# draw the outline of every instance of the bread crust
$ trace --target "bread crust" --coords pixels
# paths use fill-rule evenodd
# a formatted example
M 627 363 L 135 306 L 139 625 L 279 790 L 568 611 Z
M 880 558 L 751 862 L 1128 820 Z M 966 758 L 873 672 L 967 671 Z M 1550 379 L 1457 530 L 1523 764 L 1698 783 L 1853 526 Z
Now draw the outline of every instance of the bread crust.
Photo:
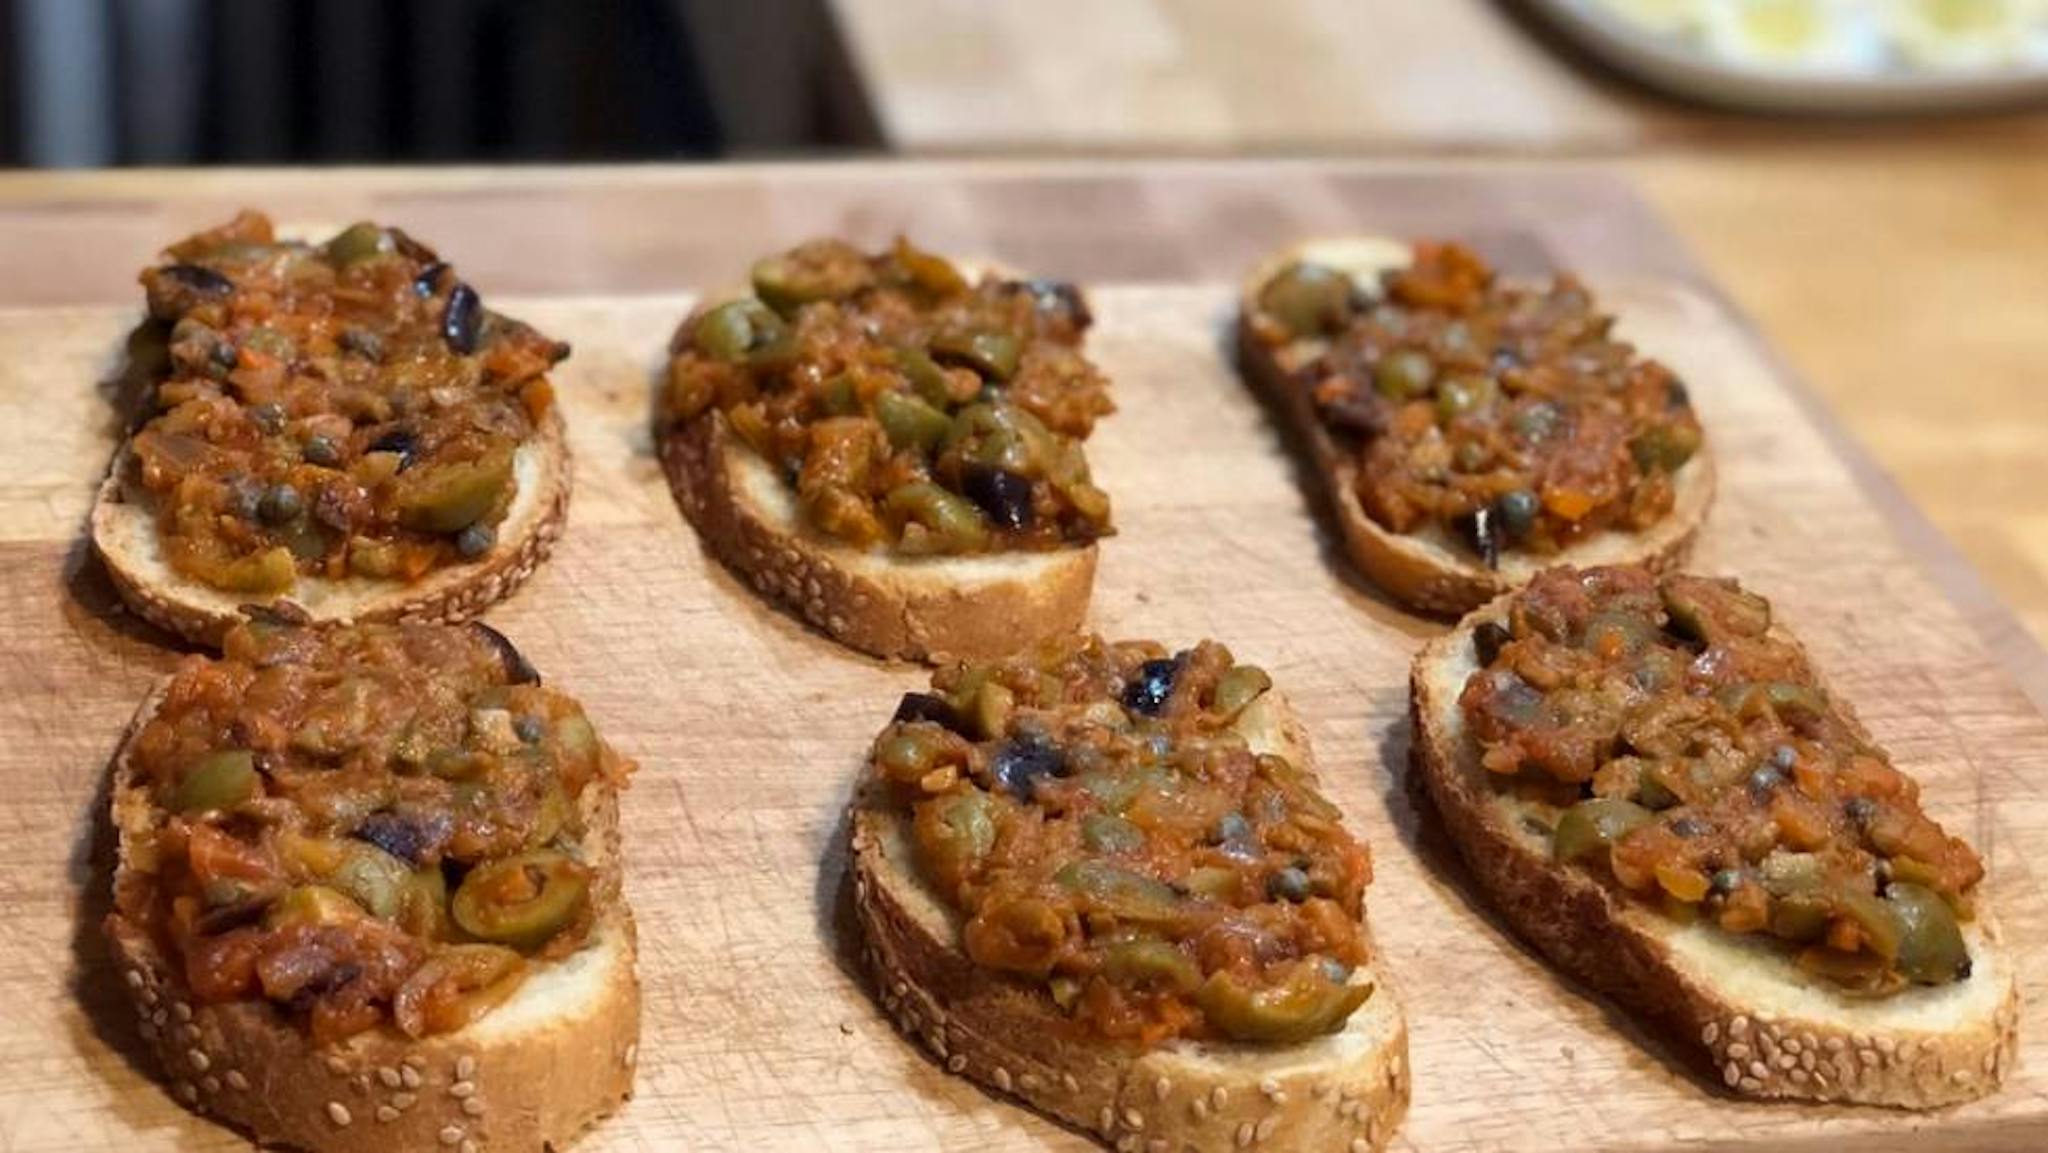
M 1260 261 L 1241 287 L 1236 332 L 1241 375 L 1277 409 L 1308 451 L 1352 560 L 1366 577 L 1407 607 L 1442 616 L 1460 615 L 1525 582 L 1537 572 L 1554 565 L 1640 564 L 1660 572 L 1676 567 L 1688 553 L 1713 501 L 1716 474 L 1709 450 L 1705 447 L 1675 473 L 1676 500 L 1672 512 L 1642 533 L 1602 532 L 1546 558 L 1507 552 L 1492 570 L 1438 533 L 1395 534 L 1368 516 L 1356 496 L 1357 459 L 1331 436 L 1316 413 L 1311 395 L 1298 375 L 1322 348 L 1318 340 L 1271 348 L 1256 336 L 1259 291 L 1279 271 L 1303 259 L 1317 259 L 1362 278 L 1407 261 L 1408 247 L 1381 237 L 1306 240 Z
M 131 858 L 131 835 L 149 828 L 160 815 L 132 772 L 131 742 L 162 701 L 168 677 L 153 690 L 130 723 L 112 762 L 111 812 L 120 850 L 114 878 L 115 907 L 104 928 L 144 1040 L 158 1059 L 175 1098 L 192 1109 L 243 1129 L 260 1143 L 286 1145 L 321 1153 L 387 1153 L 391 1149 L 556 1150 L 630 1098 L 638 1053 L 640 1002 L 635 922 L 619 891 L 617 797 L 613 789 L 594 783 L 581 794 L 586 860 L 594 869 L 602 912 L 587 947 L 530 975 L 513 997 L 462 1030 L 413 1040 L 385 1027 L 317 1048 L 306 1031 L 265 1002 L 197 1003 L 176 968 L 130 914 L 143 863 Z
M 827 540 L 803 526 L 782 480 L 732 432 L 723 414 L 714 409 L 658 433 L 658 452 L 675 498 L 710 553 L 769 600 L 849 647 L 884 658 L 936 663 L 997 657 L 1080 627 L 1090 599 L 1097 557 L 1096 545 L 971 557 L 904 558 L 866 552 Z
M 1505 596 L 1471 614 L 1417 654 L 1411 676 L 1411 766 L 1483 894 L 1515 931 L 1565 971 L 1658 1026 L 1684 1056 L 1737 1095 L 1928 1109 L 1970 1100 L 1994 1091 L 2016 1058 L 2018 1006 L 2014 969 L 1986 894 L 1980 895 L 1978 917 L 1965 929 L 1976 970 L 1968 980 L 1942 989 L 1913 988 L 1881 1001 L 1860 1000 L 1831 992 L 1820 978 L 1802 978 L 1793 962 L 1766 946 L 1742 947 L 1729 935 L 1703 925 L 1687 928 L 1617 893 L 1588 871 L 1552 861 L 1544 838 L 1521 826 L 1517 816 L 1529 810 L 1496 790 L 1463 726 L 1456 698 L 1472 668 L 1473 631 L 1481 621 L 1504 621 L 1512 596 Z M 1982 986 L 1953 994 L 1973 981 Z
M 573 462 L 559 408 L 551 408 L 533 439 L 520 448 L 521 489 L 491 551 L 475 561 L 442 566 L 412 583 L 351 578 L 329 580 L 300 577 L 300 589 L 275 599 L 299 603 L 317 625 L 377 622 L 460 623 L 510 595 L 547 559 L 564 530 L 572 487 Z M 147 621 L 194 643 L 217 647 L 226 631 L 242 619 L 241 606 L 255 598 L 220 590 L 177 572 L 160 555 L 153 512 L 135 501 L 126 480 L 129 452 L 125 443 L 116 454 L 90 513 L 92 543 L 126 606 Z
M 959 947 L 959 919 L 921 880 L 910 860 L 908 823 L 868 780 L 857 794 L 851 810 L 852 887 L 863 962 L 881 1007 L 947 1069 L 1093 1134 L 1120 1151 L 1226 1151 L 1253 1147 L 1368 1151 L 1384 1149 L 1405 1115 L 1410 1087 L 1405 1020 L 1384 972 L 1369 964 L 1353 979 L 1373 981 L 1376 991 L 1337 1034 L 1295 1046 L 1265 1047 L 1227 1043 L 1173 1042 L 1151 1050 L 1079 1035 L 1045 992 L 979 968 Z M 1290 712 L 1269 692 L 1265 697 L 1278 750 L 1310 766 L 1304 734 Z

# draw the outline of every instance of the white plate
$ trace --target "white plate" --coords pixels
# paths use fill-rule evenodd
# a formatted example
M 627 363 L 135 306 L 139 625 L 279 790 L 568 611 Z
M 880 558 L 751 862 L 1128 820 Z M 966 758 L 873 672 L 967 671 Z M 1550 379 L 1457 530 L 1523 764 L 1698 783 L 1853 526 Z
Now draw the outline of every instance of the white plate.
M 1662 36 L 1615 14 L 1598 0 L 1524 0 L 1527 6 L 1602 61 L 1655 88 L 1708 103 L 1752 111 L 1817 114 L 1857 114 L 1979 110 L 2048 99 L 2048 60 L 2036 51 L 2030 63 L 1981 70 L 1917 68 L 1888 61 L 1841 65 L 1829 68 L 1795 68 L 1712 56 L 1694 39 Z

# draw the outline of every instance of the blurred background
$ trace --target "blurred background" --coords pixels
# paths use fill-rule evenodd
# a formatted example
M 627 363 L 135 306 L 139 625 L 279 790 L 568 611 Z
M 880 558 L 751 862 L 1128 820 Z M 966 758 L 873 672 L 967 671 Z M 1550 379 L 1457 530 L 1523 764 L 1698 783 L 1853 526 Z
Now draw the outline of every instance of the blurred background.
M 114 169 L 97 177 L 27 176 L 0 185 L 0 216 L 17 259 L 37 262 L 0 303 L 65 303 L 129 293 L 134 254 L 163 239 L 162 225 L 133 210 L 181 187 L 133 166 L 471 164 L 938 156 L 1031 158 L 1085 173 L 1128 158 L 1322 157 L 1393 167 L 1477 166 L 1507 183 L 1527 164 L 1598 170 L 1642 199 L 2018 612 L 2034 636 L 2048 640 L 2048 387 L 2048 0 L 0 0 L 0 163 L 31 169 Z M 548 182 L 522 191 L 494 175 L 441 178 L 490 185 L 496 210 L 473 195 L 422 199 L 410 209 L 425 228 L 486 219 L 589 237 Z M 624 242 L 576 246 L 539 273 L 627 291 L 676 273 L 645 228 Z M 716 245 L 742 239 L 719 221 L 673 221 L 649 192 L 666 243 Z M 471 255 L 510 288 L 542 288 L 520 251 Z M 1103 211 L 1079 194 L 1066 203 L 1018 202 L 1041 234 L 1048 213 Z M 336 188 L 429 187 L 418 175 L 362 174 Z M 583 183 L 630 198 L 631 179 L 612 169 Z M 750 197 L 733 211 L 801 214 L 794 198 L 763 210 Z M 1599 229 L 1599 211 L 1587 208 L 1570 227 Z

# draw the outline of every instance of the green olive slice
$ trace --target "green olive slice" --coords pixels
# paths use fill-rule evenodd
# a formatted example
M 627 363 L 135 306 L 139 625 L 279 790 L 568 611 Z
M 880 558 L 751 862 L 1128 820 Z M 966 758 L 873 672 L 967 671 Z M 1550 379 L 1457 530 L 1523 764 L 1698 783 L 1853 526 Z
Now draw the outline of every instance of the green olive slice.
M 875 416 L 894 447 L 930 451 L 946 437 L 953 422 L 940 410 L 910 394 L 891 391 L 876 397 Z
M 997 329 L 941 333 L 930 343 L 930 356 L 941 364 L 956 363 L 971 368 L 986 379 L 1000 382 L 1009 380 L 1018 369 L 1022 351 L 1021 343 L 1014 335 Z
M 1895 962 L 1900 972 L 1913 981 L 1926 984 L 1945 984 L 1968 977 L 1971 969 L 1970 957 L 1952 909 L 1939 893 L 1920 885 L 1894 881 L 1887 888 L 1884 900 L 1902 931 L 1898 939 Z
M 1103 973 L 1112 983 L 1134 988 L 1160 988 L 1184 995 L 1195 993 L 1203 983 L 1200 969 L 1188 955 L 1168 941 L 1147 938 L 1117 943 L 1109 947 L 1103 959 Z
M 473 460 L 431 466 L 407 474 L 397 499 L 398 519 L 404 527 L 417 531 L 442 534 L 458 532 L 485 517 L 513 481 L 514 453 L 510 446 L 500 446 Z
M 1266 1043 L 1297 1043 L 1338 1030 L 1349 1016 L 1372 995 L 1375 986 L 1334 982 L 1310 965 L 1300 965 L 1285 983 L 1268 989 L 1255 988 L 1227 971 L 1212 974 L 1196 992 L 1196 1001 L 1212 1026 L 1233 1039 Z
M 530 951 L 545 943 L 573 920 L 588 898 L 589 884 L 585 869 L 558 851 L 541 849 L 477 865 L 465 878 L 451 900 L 450 912 L 457 926 L 474 938 Z
M 1298 262 L 1284 269 L 1263 286 L 1258 297 L 1259 307 L 1292 335 L 1298 337 L 1315 336 L 1342 326 L 1352 310 L 1353 284 L 1351 278 L 1340 270 L 1309 262 Z
M 256 795 L 262 783 L 249 750 L 223 750 L 206 755 L 193 766 L 179 783 L 173 799 L 173 806 L 179 813 L 231 808 Z
M 1568 862 L 1604 852 L 1633 830 L 1653 822 L 1656 816 L 1647 809 L 1628 801 L 1608 798 L 1597 798 L 1581 802 L 1568 809 L 1559 820 L 1554 837 L 1553 848 L 1555 859 Z

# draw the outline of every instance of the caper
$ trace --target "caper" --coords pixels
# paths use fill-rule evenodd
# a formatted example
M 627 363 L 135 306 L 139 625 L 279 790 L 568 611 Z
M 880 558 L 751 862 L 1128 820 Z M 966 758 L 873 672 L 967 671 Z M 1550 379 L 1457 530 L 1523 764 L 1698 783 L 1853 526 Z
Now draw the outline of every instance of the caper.
M 986 379 L 1000 382 L 1009 380 L 1018 368 L 1022 350 L 1020 343 L 1014 335 L 998 330 L 975 330 L 966 332 L 943 332 L 930 343 L 930 354 L 934 360 L 942 364 L 958 363 L 971 368 Z
M 325 252 L 330 261 L 339 266 L 344 266 L 395 250 L 395 242 L 387 231 L 370 222 L 359 222 L 350 226 L 327 242 Z
M 1318 335 L 1341 327 L 1350 314 L 1353 289 L 1351 278 L 1341 271 L 1310 262 L 1299 262 L 1284 269 L 1261 289 L 1258 299 L 1259 307 L 1292 335 L 1302 337 Z
M 1514 430 L 1521 439 L 1528 442 L 1540 442 L 1548 438 L 1557 428 L 1563 419 L 1562 412 L 1556 405 L 1548 401 L 1539 401 L 1522 408 L 1514 414 L 1511 423 Z
M 1710 876 L 1710 887 L 1715 893 L 1728 894 L 1740 887 L 1743 882 L 1743 873 L 1739 870 L 1730 868 L 1717 870 Z
M 1535 494 L 1527 490 L 1519 489 L 1502 494 L 1494 503 L 1497 526 L 1509 542 L 1524 540 L 1534 528 L 1541 506 Z
M 1796 764 L 1798 756 L 1797 751 L 1794 747 L 1788 744 L 1778 744 L 1771 749 L 1769 757 L 1770 765 L 1781 772 L 1790 772 Z
M 315 435 L 307 439 L 301 452 L 306 462 L 320 467 L 333 468 L 340 463 L 340 450 L 333 438 L 323 435 Z
M 303 501 L 297 489 L 287 483 L 276 483 L 265 489 L 258 505 L 258 517 L 267 524 L 280 525 L 296 519 L 303 510 Z
M 261 782 L 255 767 L 253 755 L 249 750 L 226 750 L 208 754 L 188 770 L 176 789 L 173 806 L 179 812 L 190 812 L 231 808 L 252 797 L 259 791 Z
M 1381 358 L 1375 370 L 1374 379 L 1375 389 L 1382 395 L 1397 401 L 1403 401 L 1420 395 L 1428 390 L 1437 368 L 1427 352 L 1416 349 L 1397 349 Z
M 458 927 L 473 937 L 529 951 L 543 944 L 571 922 L 586 901 L 589 887 L 586 871 L 559 851 L 538 849 L 478 865 L 469 872 L 451 900 L 450 911 Z
M 479 521 L 466 526 L 457 533 L 455 539 L 455 547 L 458 554 L 465 559 L 473 559 L 489 552 L 496 542 L 496 529 L 492 526 Z
M 1701 443 L 1701 432 L 1696 426 L 1681 424 L 1654 425 L 1628 442 L 1631 454 L 1639 469 L 1645 473 L 1658 470 L 1674 473 L 1696 453 Z
M 1847 799 L 1843 804 L 1843 812 L 1851 821 L 1859 827 L 1867 826 L 1876 815 L 1878 808 L 1877 803 L 1869 797 L 1857 796 Z
M 282 430 L 285 417 L 283 407 L 273 402 L 265 402 L 250 409 L 251 418 L 262 432 L 273 435 Z
M 1214 839 L 1217 843 L 1226 844 L 1248 842 L 1252 838 L 1254 830 L 1250 821 L 1241 813 L 1234 811 L 1226 814 L 1219 820 L 1214 833 Z
M 1491 403 L 1498 391 L 1492 378 L 1484 376 L 1460 375 L 1439 382 L 1436 389 L 1437 410 L 1440 421 L 1447 424 L 1456 418 Z
M 1610 798 L 1596 798 L 1580 802 L 1566 811 L 1558 822 L 1553 843 L 1554 857 L 1560 861 L 1572 861 L 1607 850 L 1633 830 L 1653 822 L 1656 818 L 1648 809 L 1628 801 Z
M 966 499 L 929 482 L 916 482 L 893 489 L 884 499 L 885 511 L 921 528 L 922 534 L 904 533 L 903 544 L 907 552 L 961 553 L 974 551 L 986 543 L 988 528 L 979 511 Z
M 1300 867 L 1288 866 L 1269 875 L 1266 885 L 1267 896 L 1271 899 L 1297 903 L 1307 900 L 1312 893 L 1308 874 Z
M 538 744 L 545 736 L 546 726 L 542 718 L 529 714 L 521 714 L 514 719 L 513 728 L 515 735 L 525 744 Z
M 899 448 L 913 448 L 927 452 L 944 439 L 951 427 L 951 421 L 942 411 L 906 393 L 890 391 L 882 393 L 876 400 L 876 417 L 892 444 Z

